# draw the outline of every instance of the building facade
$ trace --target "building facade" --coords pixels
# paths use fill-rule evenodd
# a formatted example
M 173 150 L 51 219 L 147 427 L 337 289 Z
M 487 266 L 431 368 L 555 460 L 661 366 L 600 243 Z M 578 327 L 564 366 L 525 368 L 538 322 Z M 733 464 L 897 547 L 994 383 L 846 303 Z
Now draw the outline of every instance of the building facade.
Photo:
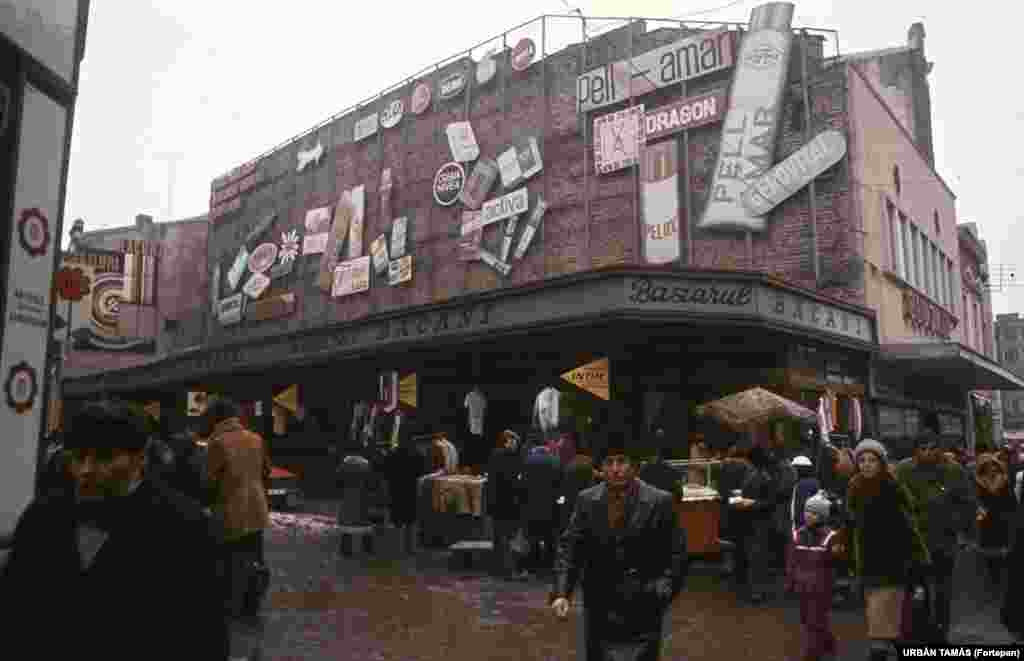
M 905 109 L 895 115 L 864 61 L 826 56 L 823 33 L 791 29 L 792 4 L 771 3 L 754 8 L 749 25 L 634 21 L 581 43 L 549 45 L 560 18 L 547 17 L 494 39 L 495 50 L 460 54 L 216 179 L 212 185 L 208 260 L 210 321 L 201 350 L 146 367 L 68 381 L 67 392 L 84 397 L 99 390 L 144 393 L 179 406 L 185 391 L 227 392 L 256 403 L 270 433 L 275 395 L 300 385 L 302 427 L 334 437 L 351 435 L 360 403 L 377 402 L 388 415 L 404 409 L 416 430 L 445 429 L 467 438 L 465 403 L 470 388 L 482 388 L 489 400 L 487 431 L 530 424 L 535 395 L 548 386 L 564 391 L 571 426 L 622 430 L 643 440 L 659 425 L 684 449 L 695 425 L 696 404 L 755 384 L 771 388 L 815 408 L 821 395 L 837 394 L 838 432 L 849 432 L 855 403 L 868 405 L 867 431 L 879 429 L 881 402 L 936 409 L 962 421 L 966 399 L 963 383 L 939 392 L 909 392 L 901 377 L 873 378 L 881 338 L 950 338 L 960 313 L 954 196 L 932 167 L 926 69 L 921 48 L 905 48 L 907 75 L 895 77 Z M 908 219 L 914 271 L 902 271 L 886 235 L 902 213 Z M 605 358 L 608 387 L 598 395 L 562 375 Z M 406 383 L 412 399 L 388 395 L 396 383 Z
M 1000 362 L 1006 369 L 1024 377 L 1024 322 L 1019 313 L 999 314 L 996 319 L 996 336 Z M 1003 427 L 1006 432 L 1024 432 L 1024 393 L 1017 391 L 1003 391 L 1001 394 Z
M 6 0 L 0 4 L 0 213 L 0 278 L 4 285 L 0 301 L 0 381 L 3 385 L 0 424 L 5 439 L 0 452 L 0 560 L 18 518 L 34 494 L 45 422 L 53 354 L 49 339 L 53 312 L 52 283 L 58 260 L 68 161 L 79 68 L 84 53 L 89 1 L 83 0 L 44 4 L 22 0 Z

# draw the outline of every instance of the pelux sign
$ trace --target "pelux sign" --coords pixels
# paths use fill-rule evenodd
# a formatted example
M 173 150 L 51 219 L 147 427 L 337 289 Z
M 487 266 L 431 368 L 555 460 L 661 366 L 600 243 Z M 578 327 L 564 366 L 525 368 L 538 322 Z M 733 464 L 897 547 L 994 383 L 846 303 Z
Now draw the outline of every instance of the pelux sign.
M 684 99 L 647 111 L 644 118 L 645 126 L 645 140 L 649 142 L 689 129 L 720 121 L 724 115 L 726 107 L 725 90 L 719 90 L 714 92 Z
M 750 184 L 743 195 L 743 204 L 750 213 L 757 216 L 762 216 L 806 185 L 811 181 L 841 160 L 846 153 L 847 145 L 844 135 L 837 130 L 829 130 L 818 135 L 786 159 Z
M 634 97 L 640 96 L 661 88 L 725 69 L 733 65 L 733 38 L 728 30 L 720 30 L 684 39 L 636 56 L 629 60 L 618 61 L 584 73 L 577 80 L 577 106 L 579 112 L 585 112 L 616 103 L 629 98 L 631 89 Z

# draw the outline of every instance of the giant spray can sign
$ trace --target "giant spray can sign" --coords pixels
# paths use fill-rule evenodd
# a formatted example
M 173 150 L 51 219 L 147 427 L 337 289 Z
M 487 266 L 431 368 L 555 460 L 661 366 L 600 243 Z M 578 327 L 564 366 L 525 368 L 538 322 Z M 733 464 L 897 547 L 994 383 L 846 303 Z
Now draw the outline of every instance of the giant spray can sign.
M 647 264 L 662 264 L 679 260 L 679 205 L 677 145 L 675 139 L 647 145 L 641 160 L 641 196 L 644 231 L 644 257 Z
M 755 7 L 752 11 L 749 29 L 741 44 L 730 95 L 730 106 L 726 114 L 718 156 L 706 208 L 698 225 L 702 229 L 721 230 L 764 231 L 765 217 L 752 214 L 743 203 L 742 197 L 749 184 L 768 170 L 773 162 L 782 99 L 792 47 L 791 21 L 795 5 L 787 2 L 774 2 Z

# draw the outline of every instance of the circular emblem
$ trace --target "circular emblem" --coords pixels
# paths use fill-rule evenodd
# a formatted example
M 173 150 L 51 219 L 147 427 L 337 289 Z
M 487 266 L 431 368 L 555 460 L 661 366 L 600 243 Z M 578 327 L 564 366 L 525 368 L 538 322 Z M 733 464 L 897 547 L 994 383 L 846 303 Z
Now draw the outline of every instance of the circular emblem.
M 259 245 L 253 252 L 248 259 L 248 267 L 251 272 L 256 273 L 262 273 L 268 269 L 274 262 L 278 255 L 278 246 L 274 243 L 267 243 Z
M 38 393 L 38 383 L 35 369 L 23 361 L 11 367 L 5 383 L 5 389 L 7 405 L 17 413 L 22 414 L 30 410 L 34 405 L 35 399 Z
M 781 60 L 783 55 L 782 51 L 776 47 L 769 45 L 765 45 L 755 49 L 744 56 L 744 63 L 756 69 L 763 69 L 777 66 Z
M 404 113 L 404 102 L 400 99 L 395 99 L 385 107 L 380 116 L 380 124 L 386 128 L 394 128 L 401 120 Z
M 522 38 L 515 46 L 512 53 L 511 62 L 512 68 L 516 71 L 522 71 L 530 66 L 536 53 L 536 47 L 531 38 Z
M 429 107 L 431 99 L 431 88 L 426 82 L 420 82 L 414 88 L 411 101 L 411 108 L 412 113 L 417 115 L 421 114 Z
M 19 242 L 24 250 L 34 257 L 46 256 L 50 237 L 48 220 L 41 210 L 36 208 L 22 210 L 18 225 Z
M 466 76 L 461 72 L 456 72 L 442 79 L 440 83 L 439 98 L 443 100 L 448 100 L 457 96 L 462 93 L 466 86 Z
M 440 167 L 435 176 L 433 188 L 433 194 L 436 202 L 443 206 L 450 206 L 455 203 L 465 184 L 465 171 L 461 164 L 453 161 Z

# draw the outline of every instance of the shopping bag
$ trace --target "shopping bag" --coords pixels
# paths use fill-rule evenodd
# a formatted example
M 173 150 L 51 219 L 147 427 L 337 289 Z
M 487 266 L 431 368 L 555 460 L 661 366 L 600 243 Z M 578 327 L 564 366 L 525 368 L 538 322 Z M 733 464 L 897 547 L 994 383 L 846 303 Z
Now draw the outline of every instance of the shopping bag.
M 919 643 L 932 643 L 941 642 L 941 636 L 935 621 L 931 589 L 925 580 L 915 580 L 908 586 L 903 608 L 903 620 L 901 628 L 904 639 Z

